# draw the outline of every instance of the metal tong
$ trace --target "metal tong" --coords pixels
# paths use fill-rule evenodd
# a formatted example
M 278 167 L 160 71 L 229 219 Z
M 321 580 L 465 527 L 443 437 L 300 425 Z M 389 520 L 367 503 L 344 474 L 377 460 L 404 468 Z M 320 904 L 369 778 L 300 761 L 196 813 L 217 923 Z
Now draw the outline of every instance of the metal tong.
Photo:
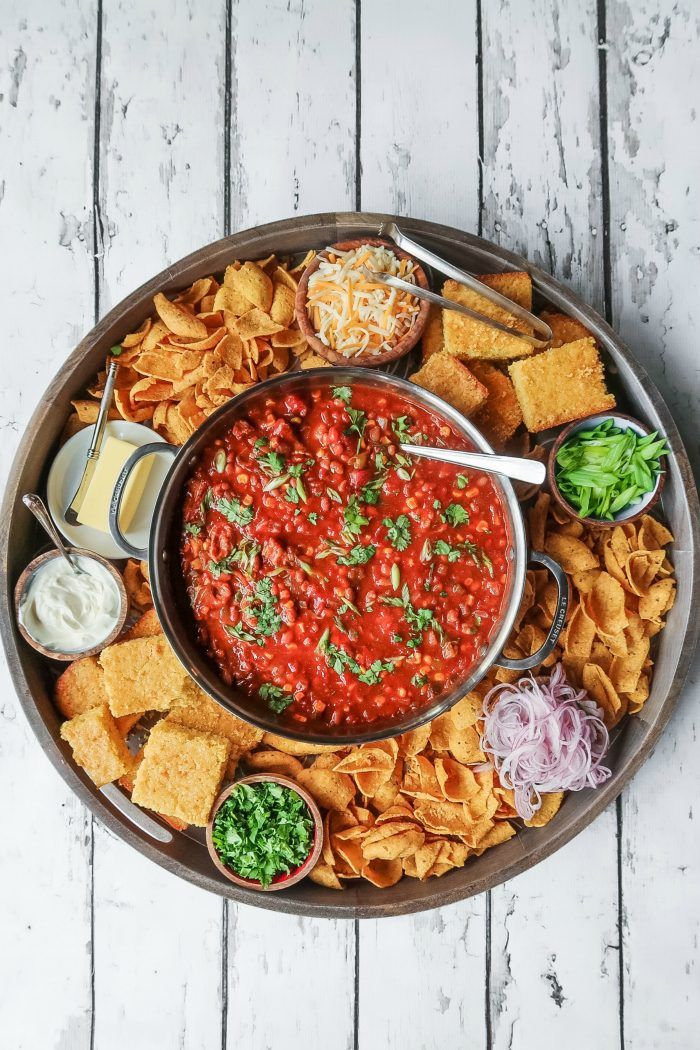
M 380 225 L 379 236 L 389 238 L 400 248 L 429 266 L 471 289 L 520 320 L 525 321 L 541 338 L 522 332 L 470 308 L 396 277 L 363 268 L 365 277 L 369 280 L 400 290 L 445 309 L 460 313 L 538 348 L 544 348 L 552 338 L 551 329 L 542 319 L 486 285 L 473 275 L 455 266 L 406 236 L 393 221 Z

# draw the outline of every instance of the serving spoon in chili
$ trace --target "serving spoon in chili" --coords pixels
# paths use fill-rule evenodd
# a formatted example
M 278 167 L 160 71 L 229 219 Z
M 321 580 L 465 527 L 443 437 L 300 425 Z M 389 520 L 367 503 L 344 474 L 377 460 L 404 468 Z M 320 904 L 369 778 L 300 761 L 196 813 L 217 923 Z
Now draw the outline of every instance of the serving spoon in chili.
M 493 454 L 484 454 L 419 445 L 401 443 L 399 447 L 405 454 L 445 462 L 459 466 L 478 470 L 539 486 L 544 483 L 546 476 L 546 465 L 536 460 Z

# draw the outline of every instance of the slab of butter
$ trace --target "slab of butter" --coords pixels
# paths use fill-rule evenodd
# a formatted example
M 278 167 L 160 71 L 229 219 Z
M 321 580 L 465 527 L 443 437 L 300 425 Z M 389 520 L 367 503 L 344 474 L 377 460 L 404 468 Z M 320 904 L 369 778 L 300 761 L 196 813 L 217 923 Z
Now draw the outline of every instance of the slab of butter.
M 82 506 L 78 514 L 78 521 L 82 524 L 109 534 L 108 517 L 109 507 L 117 479 L 124 465 L 137 446 L 108 434 L 103 443 L 95 470 Z M 122 499 L 119 523 L 122 530 L 127 532 L 137 511 L 151 469 L 153 457 L 149 456 L 139 462 L 131 473 Z

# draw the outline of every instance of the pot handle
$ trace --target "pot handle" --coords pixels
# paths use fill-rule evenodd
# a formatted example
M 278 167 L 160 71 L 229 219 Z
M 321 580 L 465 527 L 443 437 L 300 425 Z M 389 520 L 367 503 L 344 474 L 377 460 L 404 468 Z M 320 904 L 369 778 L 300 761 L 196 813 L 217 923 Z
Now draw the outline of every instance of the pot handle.
M 529 560 L 543 565 L 554 577 L 557 587 L 557 605 L 554 619 L 544 643 L 537 651 L 530 656 L 519 659 L 511 659 L 501 655 L 495 662 L 497 666 L 519 671 L 527 671 L 539 665 L 553 650 L 565 623 L 570 596 L 569 583 L 566 573 L 557 562 L 542 552 L 532 550 L 529 554 Z
M 179 446 L 163 442 L 153 442 L 137 447 L 124 465 L 116 481 L 109 508 L 108 517 L 109 530 L 113 539 L 122 550 L 131 557 L 141 560 L 146 560 L 148 556 L 148 548 L 137 548 L 127 540 L 119 525 L 119 517 L 123 498 L 127 482 L 133 469 L 139 461 L 149 455 L 160 453 L 166 453 L 175 457 L 180 450 Z

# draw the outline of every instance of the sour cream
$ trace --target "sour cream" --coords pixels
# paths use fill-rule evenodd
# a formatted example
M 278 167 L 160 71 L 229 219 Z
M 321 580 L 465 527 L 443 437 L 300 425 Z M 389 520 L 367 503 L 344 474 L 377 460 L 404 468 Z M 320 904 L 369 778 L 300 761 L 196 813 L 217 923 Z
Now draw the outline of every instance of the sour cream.
M 19 619 L 28 634 L 43 647 L 60 653 L 80 653 L 96 647 L 107 638 L 117 623 L 121 609 L 120 593 L 114 580 L 106 568 L 94 559 L 79 555 L 72 555 L 81 573 L 74 572 L 62 557 L 58 556 L 40 565 L 30 578 L 19 607 Z

